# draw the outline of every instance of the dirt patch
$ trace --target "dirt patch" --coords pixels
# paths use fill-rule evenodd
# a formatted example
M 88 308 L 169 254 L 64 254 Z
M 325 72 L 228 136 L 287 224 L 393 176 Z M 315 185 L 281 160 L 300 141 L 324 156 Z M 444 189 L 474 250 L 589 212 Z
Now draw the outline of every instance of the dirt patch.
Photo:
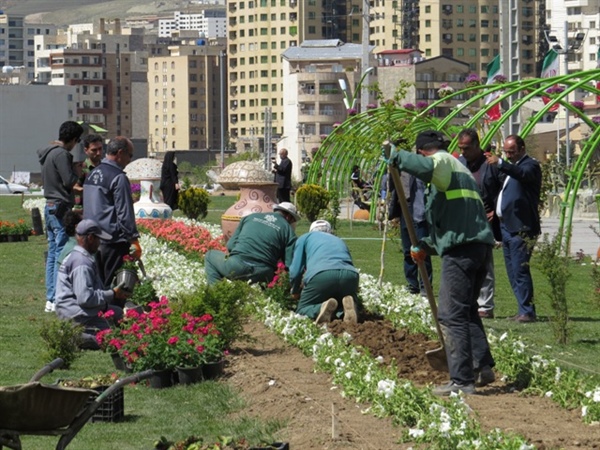
M 238 387 L 249 404 L 248 413 L 264 418 L 277 418 L 286 422 L 286 426 L 277 434 L 279 439 L 290 443 L 291 449 L 405 449 L 411 446 L 397 443 L 402 431 L 393 425 L 390 419 L 378 419 L 362 412 L 369 406 L 356 404 L 353 400 L 342 398 L 338 389 L 332 389 L 330 374 L 315 373 L 312 360 L 284 342 L 258 322 L 253 322 L 245 328 L 255 341 L 251 343 L 241 343 L 233 349 L 227 370 L 229 382 Z M 496 428 L 526 436 L 539 449 L 600 449 L 600 426 L 582 424 L 580 412 L 561 409 L 548 399 L 523 397 L 499 380 L 466 399 L 485 430 Z M 389 322 L 379 319 L 372 319 L 356 325 L 348 325 L 336 320 L 329 327 L 334 334 L 349 332 L 353 337 L 353 343 L 369 348 L 372 355 L 383 357 L 385 362 L 396 359 L 400 377 L 421 385 L 446 381 L 447 375 L 430 370 L 424 355 L 426 350 L 438 347 L 437 342 L 432 342 L 422 335 L 412 335 L 403 330 L 395 330 Z M 332 439 L 332 404 L 337 408 L 337 427 L 339 435 L 338 439 Z

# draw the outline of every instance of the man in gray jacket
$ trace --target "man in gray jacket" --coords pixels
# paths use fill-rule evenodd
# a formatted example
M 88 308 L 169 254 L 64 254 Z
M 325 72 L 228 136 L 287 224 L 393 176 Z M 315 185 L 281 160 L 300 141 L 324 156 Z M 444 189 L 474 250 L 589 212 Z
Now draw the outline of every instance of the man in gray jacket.
M 82 220 L 76 227 L 77 244 L 72 251 L 61 265 L 59 270 L 56 294 L 56 313 L 60 319 L 70 319 L 85 327 L 84 338 L 86 348 L 94 348 L 95 336 L 96 332 L 110 327 L 107 319 L 97 314 L 112 310 L 112 320 L 116 322 L 123 318 L 123 311 L 121 307 L 111 304 L 116 300 L 124 300 L 130 295 L 118 287 L 111 289 L 104 289 L 103 283 L 100 278 L 94 256 L 100 244 L 100 239 L 110 239 L 110 235 L 103 231 L 94 220 Z
M 58 140 L 53 142 L 50 146 L 37 151 L 41 166 L 41 172 L 46 203 L 44 211 L 48 245 L 48 251 L 46 263 L 46 301 L 45 312 L 51 312 L 55 310 L 54 302 L 57 273 L 57 260 L 68 239 L 63 223 L 63 217 L 74 205 L 73 188 L 81 175 L 81 165 L 74 165 L 71 150 L 77 145 L 83 132 L 83 128 L 77 122 L 67 121 L 60 126 Z
M 142 252 L 138 239 L 139 235 L 136 225 L 130 183 L 123 169 L 131 162 L 133 155 L 133 143 L 125 137 L 119 136 L 112 139 L 107 146 L 106 156 L 102 161 L 86 178 L 84 184 L 84 219 L 93 219 L 111 236 L 103 239 L 97 256 L 99 272 L 105 286 L 109 286 L 115 273 L 123 265 L 123 257 L 129 254 L 131 245 L 135 250 L 132 257 L 139 260 Z

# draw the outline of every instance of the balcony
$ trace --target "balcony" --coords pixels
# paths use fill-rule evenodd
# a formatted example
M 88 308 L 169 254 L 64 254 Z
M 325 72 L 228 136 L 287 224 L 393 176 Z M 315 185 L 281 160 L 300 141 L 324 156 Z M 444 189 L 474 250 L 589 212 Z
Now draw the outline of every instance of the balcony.
M 236 26 L 237 24 L 237 18 L 235 17 L 230 17 L 229 22 L 229 26 Z
M 442 12 L 447 15 L 449 15 L 453 13 L 453 6 L 451 5 L 443 5 L 442 8 Z
M 237 6 L 236 2 L 229 2 L 228 7 L 228 11 L 232 13 L 233 13 L 237 11 Z

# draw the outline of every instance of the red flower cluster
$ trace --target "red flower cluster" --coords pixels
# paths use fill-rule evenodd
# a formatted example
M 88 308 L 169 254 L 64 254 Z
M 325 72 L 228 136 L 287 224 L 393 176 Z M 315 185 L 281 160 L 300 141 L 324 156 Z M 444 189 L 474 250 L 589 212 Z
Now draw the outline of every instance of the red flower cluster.
M 159 239 L 164 239 L 177 245 L 183 251 L 196 254 L 203 256 L 208 251 L 214 249 L 224 251 L 225 249 L 223 236 L 213 239 L 209 231 L 202 227 L 187 225 L 181 221 L 171 220 L 139 219 L 137 221 L 138 228 L 151 234 Z
M 162 297 L 159 302 L 149 303 L 150 311 L 141 313 L 134 310 L 128 310 L 119 327 L 98 332 L 96 338 L 101 348 L 110 353 L 118 353 L 137 371 L 152 369 L 156 370 L 183 367 L 198 366 L 203 363 L 221 359 L 224 353 L 224 348 L 219 332 L 208 314 L 198 317 L 185 313 L 180 316 L 173 316 L 167 297 Z M 101 316 L 107 318 L 113 314 L 111 310 Z

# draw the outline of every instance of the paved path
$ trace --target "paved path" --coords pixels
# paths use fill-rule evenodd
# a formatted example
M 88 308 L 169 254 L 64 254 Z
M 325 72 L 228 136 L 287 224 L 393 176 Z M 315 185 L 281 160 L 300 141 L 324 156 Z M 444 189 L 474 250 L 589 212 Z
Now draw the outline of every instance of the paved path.
M 600 237 L 594 232 L 593 228 L 600 233 L 600 226 L 598 218 L 592 216 L 583 218 L 574 218 L 572 222 L 572 233 L 570 249 L 570 254 L 574 255 L 583 249 L 584 254 L 595 258 L 600 245 Z M 542 237 L 546 232 L 551 238 L 557 233 L 559 225 L 559 218 L 542 218 Z M 349 219 L 350 215 L 359 209 L 355 206 L 348 212 L 348 204 L 342 203 L 341 208 L 340 219 Z

